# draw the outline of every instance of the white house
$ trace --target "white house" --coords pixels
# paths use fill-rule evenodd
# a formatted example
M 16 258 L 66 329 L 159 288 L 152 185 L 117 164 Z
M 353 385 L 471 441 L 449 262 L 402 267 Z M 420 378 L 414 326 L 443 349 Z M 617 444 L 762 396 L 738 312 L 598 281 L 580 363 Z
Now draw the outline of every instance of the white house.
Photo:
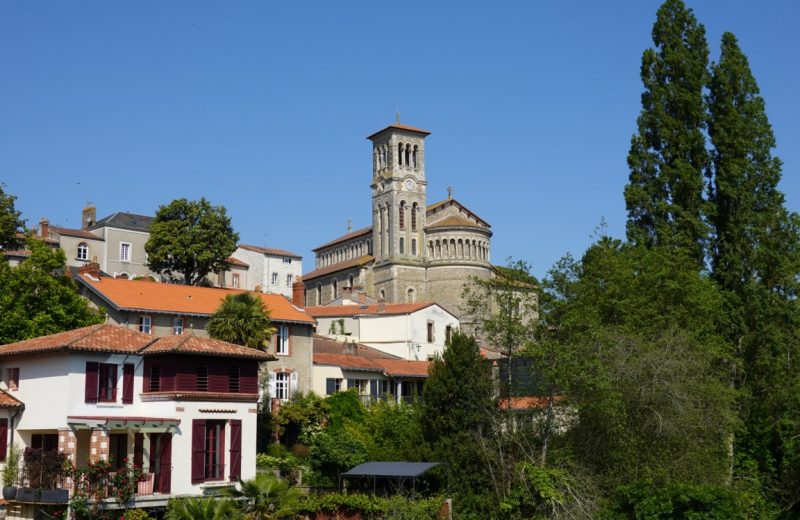
M 305 308 L 306 313 L 317 320 L 317 333 L 335 338 L 358 342 L 401 358 L 411 360 L 429 360 L 442 353 L 452 334 L 460 326 L 457 317 L 436 303 L 430 302 L 387 304 L 380 302 L 374 304 L 364 303 L 352 303 L 348 300 L 343 300 L 344 304 L 309 307 Z
M 142 467 L 148 479 L 134 500 L 139 507 L 164 505 L 171 496 L 208 494 L 215 488 L 255 476 L 256 417 L 259 392 L 257 376 L 259 363 L 275 358 L 264 352 L 190 334 L 157 338 L 119 325 L 101 324 L 0 346 L 0 363 L 5 389 L 0 399 L 0 459 L 4 460 L 11 442 L 22 448 L 59 449 L 79 468 L 102 458 L 117 466 L 125 458 Z M 31 505 L 19 504 L 9 510 L 10 518 L 32 518 Z
M 240 244 L 232 255 L 233 258 L 241 261 L 249 266 L 247 280 L 241 282 L 240 288 L 248 290 L 256 290 L 266 293 L 275 293 L 282 294 L 289 298 L 293 296 L 292 287 L 295 280 L 302 275 L 302 257 L 294 253 L 281 249 L 261 247 L 252 245 Z

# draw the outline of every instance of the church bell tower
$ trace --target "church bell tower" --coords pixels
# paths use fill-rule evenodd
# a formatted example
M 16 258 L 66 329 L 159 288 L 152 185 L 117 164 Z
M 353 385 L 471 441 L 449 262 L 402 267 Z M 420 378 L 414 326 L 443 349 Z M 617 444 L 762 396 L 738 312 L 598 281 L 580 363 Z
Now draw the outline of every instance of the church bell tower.
M 372 204 L 373 218 L 373 252 L 377 264 L 389 262 L 420 263 L 424 261 L 424 232 L 426 213 L 425 139 L 431 132 L 400 123 L 398 118 L 397 122 L 369 136 L 373 144 Z

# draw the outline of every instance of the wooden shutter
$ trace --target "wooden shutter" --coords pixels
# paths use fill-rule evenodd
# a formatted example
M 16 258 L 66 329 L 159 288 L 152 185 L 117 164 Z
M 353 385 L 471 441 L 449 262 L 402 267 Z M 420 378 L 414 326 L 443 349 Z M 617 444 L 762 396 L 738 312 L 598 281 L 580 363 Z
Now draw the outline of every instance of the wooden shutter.
M 143 377 L 142 379 L 143 383 L 142 388 L 142 392 L 150 392 L 150 375 L 152 363 L 150 359 L 145 359 L 143 365 Z
M 172 433 L 162 433 L 162 448 L 160 460 L 160 477 L 159 481 L 160 493 L 165 494 L 169 494 L 171 490 L 171 451 Z
M 241 438 L 242 420 L 231 420 L 230 425 L 231 436 L 230 447 L 230 480 L 233 481 L 238 480 L 241 476 Z
M 133 389 L 134 375 L 134 364 L 123 364 L 123 389 L 122 404 L 133 404 Z
M 111 374 L 111 381 L 113 381 L 111 400 L 112 402 L 116 403 L 118 398 L 117 394 L 118 388 L 118 369 L 117 365 L 112 365 L 109 367 Z
M 205 481 L 205 468 L 204 464 L 205 446 L 205 442 L 206 420 L 196 419 L 192 421 L 192 451 L 191 474 L 191 479 L 192 483 L 199 483 Z
M 85 387 L 85 403 L 97 403 L 98 399 L 98 370 L 99 364 L 96 362 L 86 362 Z
M 208 366 L 208 391 L 213 392 L 225 393 L 229 391 L 229 370 L 227 365 L 219 362 L 211 362 Z
M 0 461 L 4 461 L 6 460 L 8 444 L 8 435 L 9 431 L 7 418 L 2 418 L 0 421 Z
M 144 451 L 144 433 L 135 433 L 134 438 L 133 461 L 133 465 L 141 469 L 143 467 Z

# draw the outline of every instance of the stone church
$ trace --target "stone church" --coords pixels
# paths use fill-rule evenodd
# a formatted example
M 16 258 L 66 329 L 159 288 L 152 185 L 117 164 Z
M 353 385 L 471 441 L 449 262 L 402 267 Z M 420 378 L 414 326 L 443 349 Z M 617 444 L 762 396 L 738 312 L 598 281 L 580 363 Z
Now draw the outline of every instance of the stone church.
M 425 139 L 431 132 L 403 124 L 399 121 L 367 137 L 372 143 L 372 225 L 347 233 L 314 249 L 316 259 L 315 270 L 302 276 L 306 306 L 324 305 L 362 287 L 368 296 L 391 303 L 426 301 L 436 302 L 457 316 L 462 317 L 462 289 L 471 277 L 489 278 L 495 272 L 490 263 L 491 225 L 452 197 L 452 190 L 447 199 L 429 205 L 426 195 L 428 183 L 425 170 Z

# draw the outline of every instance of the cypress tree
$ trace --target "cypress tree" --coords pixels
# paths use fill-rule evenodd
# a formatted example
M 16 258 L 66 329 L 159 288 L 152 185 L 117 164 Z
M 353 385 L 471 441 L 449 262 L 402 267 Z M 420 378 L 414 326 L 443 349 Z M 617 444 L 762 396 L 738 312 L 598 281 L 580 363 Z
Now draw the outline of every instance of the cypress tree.
M 798 332 L 800 328 L 797 275 L 800 270 L 800 235 L 797 215 L 785 210 L 783 193 L 777 188 L 781 177 L 781 160 L 771 155 L 776 143 L 756 81 L 734 35 L 726 32 L 722 39 L 720 61 L 713 65 L 708 99 L 709 115 L 709 133 L 713 147 L 712 181 L 709 196 L 713 207 L 710 218 L 713 229 L 711 256 L 714 277 L 725 295 L 728 339 L 734 347 L 737 360 L 734 382 L 744 391 L 743 408 L 746 430 L 737 441 L 738 460 L 755 462 L 767 487 L 777 491 L 777 498 L 785 505 L 800 502 L 800 447 L 796 434 L 800 426 L 800 378 L 793 364 L 798 354 Z
M 708 48 L 704 28 L 681 0 L 667 0 L 659 9 L 652 33 L 655 48 L 646 49 L 642 56 L 641 76 L 644 86 L 642 97 L 642 110 L 638 119 L 638 133 L 633 136 L 628 161 L 630 171 L 629 182 L 624 192 L 628 213 L 627 234 L 629 240 L 638 245 L 683 248 L 702 266 L 708 228 L 704 219 L 704 173 L 708 160 L 704 137 L 705 119 L 703 89 L 707 83 Z

